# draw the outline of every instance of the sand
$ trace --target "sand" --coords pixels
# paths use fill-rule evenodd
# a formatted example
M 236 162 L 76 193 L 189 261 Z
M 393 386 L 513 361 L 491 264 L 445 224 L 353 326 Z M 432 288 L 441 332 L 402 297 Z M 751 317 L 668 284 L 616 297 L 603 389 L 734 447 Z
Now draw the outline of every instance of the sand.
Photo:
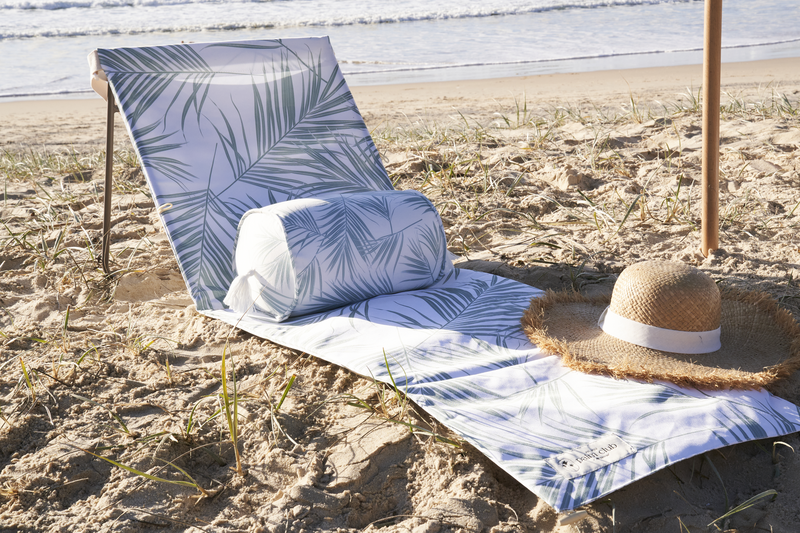
M 240 332 L 198 314 L 188 295 L 124 130 L 118 123 L 112 264 L 119 274 L 105 281 L 89 251 L 99 247 L 106 104 L 98 99 L 0 103 L 0 149 L 5 150 L 0 240 L 0 531 L 360 531 L 620 531 L 797 531 L 800 463 L 798 434 L 731 446 L 675 465 L 586 506 L 582 515 L 558 514 L 466 444 L 445 444 L 385 419 L 392 416 L 458 439 L 414 407 L 392 400 L 383 410 L 377 385 L 350 372 Z M 700 117 L 695 101 L 701 78 L 700 66 L 660 68 L 414 85 L 357 87 L 352 90 L 397 188 L 421 189 L 438 206 L 460 266 L 492 272 L 544 288 L 573 288 L 585 293 L 608 292 L 624 267 L 642 259 L 675 259 L 700 267 L 721 284 L 767 291 L 800 318 L 800 194 L 800 59 L 724 65 L 719 250 L 705 258 L 699 252 Z M 227 423 L 218 415 L 220 366 L 226 339 L 234 354 L 241 397 L 239 447 L 246 475 L 237 474 Z M 82 451 L 89 450 L 156 477 L 187 481 L 167 460 L 187 471 L 209 496 L 192 487 L 147 480 Z M 800 405 L 800 380 L 796 376 L 773 388 L 776 394 Z M 709 526 L 729 508 L 767 492 L 753 507 Z M 296 377 L 280 409 L 275 409 L 292 375 Z M 357 398 L 373 410 L 354 407 Z

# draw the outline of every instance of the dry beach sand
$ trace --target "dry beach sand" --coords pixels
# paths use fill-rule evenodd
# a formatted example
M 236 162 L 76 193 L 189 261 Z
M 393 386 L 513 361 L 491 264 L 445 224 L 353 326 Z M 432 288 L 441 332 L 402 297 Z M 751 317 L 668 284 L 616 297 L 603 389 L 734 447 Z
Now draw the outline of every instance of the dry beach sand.
M 674 465 L 583 508 L 582 515 L 558 514 L 481 455 L 387 389 L 353 373 L 237 331 L 198 314 L 189 297 L 123 127 L 117 125 L 112 250 L 113 279 L 104 279 L 95 262 L 101 233 L 105 103 L 98 99 L 0 103 L 0 220 L 0 531 L 387 531 L 598 532 L 797 531 L 800 526 L 800 440 L 797 434 L 727 447 Z M 767 291 L 800 319 L 800 59 L 724 65 L 720 197 L 721 249 L 705 259 L 699 252 L 700 113 L 697 101 L 702 68 L 695 66 L 352 89 L 396 187 L 420 189 L 436 203 L 461 266 L 497 273 L 542 288 L 573 288 L 587 293 L 609 291 L 622 268 L 642 259 L 672 259 L 698 266 L 722 284 Z M 238 443 L 245 475 L 236 472 L 229 425 L 220 407 L 222 353 L 227 340 L 235 361 L 239 400 Z M 800 379 L 796 376 L 773 389 L 787 400 L 800 404 Z M 183 485 L 148 479 L 91 455 L 88 450 L 130 468 Z M 760 495 L 752 507 L 709 525 L 729 509 Z M 411 434 L 405 422 L 426 429 Z

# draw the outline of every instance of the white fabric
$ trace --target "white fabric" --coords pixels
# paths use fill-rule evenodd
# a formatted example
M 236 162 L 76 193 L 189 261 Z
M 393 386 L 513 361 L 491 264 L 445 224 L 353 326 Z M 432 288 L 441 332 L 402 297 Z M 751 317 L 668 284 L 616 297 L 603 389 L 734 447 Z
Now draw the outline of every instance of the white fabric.
M 294 316 L 331 309 L 365 300 L 380 295 L 424 288 L 436 282 L 453 268 L 447 252 L 444 230 L 437 211 L 428 199 L 419 192 L 410 190 L 344 194 L 317 199 L 298 199 L 248 211 L 240 223 L 235 250 L 236 276 L 223 302 L 238 313 L 245 313 L 252 309 L 278 321 Z
M 246 313 L 254 308 L 255 303 L 258 299 L 260 294 L 270 284 L 254 269 L 253 269 L 237 276 L 232 283 L 224 302 L 227 305 L 232 309 L 240 313 Z
M 691 332 L 666 329 L 640 323 L 621 316 L 613 312 L 607 307 L 600 316 L 598 324 L 604 332 L 618 339 L 640 346 L 662 351 L 684 354 L 702 354 L 714 352 L 721 348 L 720 334 L 721 327 L 711 331 L 697 332 Z
M 389 370 L 398 388 L 428 413 L 461 436 L 558 511 L 573 509 L 678 461 L 722 446 L 799 431 L 799 408 L 764 391 L 702 391 L 662 382 L 646 383 L 581 373 L 562 366 L 559 356 L 546 356 L 530 343 L 519 322 L 532 297 L 542 297 L 542 291 L 515 281 L 457 268 L 447 278 L 427 289 L 383 296 L 327 312 L 290 319 L 280 323 L 268 322 L 252 312 L 242 316 L 230 310 L 203 312 L 252 333 L 379 380 L 390 382 Z M 614 464 L 594 463 L 591 470 L 567 473 L 552 466 L 558 456 L 595 448 L 615 435 L 624 441 L 626 450 Z
M 800 431 L 799 408 L 764 391 L 700 391 L 663 383 L 642 383 L 574 372 L 564 367 L 559 357 L 542 355 L 523 333 L 519 322 L 532 297 L 543 296 L 539 289 L 485 273 L 452 269 L 437 283 L 424 289 L 380 296 L 327 311 L 277 322 L 258 312 L 236 313 L 222 304 L 234 277 L 233 251 L 239 221 L 247 210 L 289 200 L 393 189 L 326 37 L 271 41 L 225 42 L 98 50 L 100 62 L 112 85 L 157 205 L 172 207 L 159 213 L 198 312 L 397 387 L 426 412 L 466 440 L 558 511 L 582 506 L 680 460 L 731 444 Z M 636 452 L 576 478 L 559 473 L 547 460 L 588 446 L 591 451 L 615 435 Z
M 100 63 L 99 55 L 96 49 L 89 54 L 87 58 L 90 68 L 90 84 L 93 90 L 105 100 L 107 100 L 108 79 Z

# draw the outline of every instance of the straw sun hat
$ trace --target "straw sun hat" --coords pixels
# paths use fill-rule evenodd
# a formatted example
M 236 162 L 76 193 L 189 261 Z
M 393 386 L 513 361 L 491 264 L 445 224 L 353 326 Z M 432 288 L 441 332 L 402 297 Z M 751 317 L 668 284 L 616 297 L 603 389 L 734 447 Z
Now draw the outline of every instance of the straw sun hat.
M 584 372 L 610 375 L 614 377 L 669 381 L 679 385 L 711 389 L 747 389 L 763 387 L 788 376 L 800 367 L 800 327 L 790 314 L 766 294 L 726 289 L 720 291 L 708 275 L 692 267 L 680 263 L 664 261 L 646 261 L 628 267 L 618 278 L 612 296 L 586 297 L 574 292 L 549 292 L 543 297 L 532 300 L 522 319 L 523 328 L 530 339 L 544 351 L 560 355 L 568 367 Z

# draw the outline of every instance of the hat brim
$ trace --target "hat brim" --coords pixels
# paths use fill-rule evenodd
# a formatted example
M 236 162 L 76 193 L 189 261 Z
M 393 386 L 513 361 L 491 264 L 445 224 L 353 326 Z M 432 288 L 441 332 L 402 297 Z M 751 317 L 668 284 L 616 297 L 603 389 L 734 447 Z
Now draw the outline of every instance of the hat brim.
M 605 333 L 598 325 L 598 319 L 610 302 L 610 296 L 585 297 L 575 292 L 548 292 L 543 298 L 534 298 L 522 319 L 523 329 L 531 341 L 547 353 L 560 355 L 565 365 L 581 372 L 650 381 L 663 380 L 679 385 L 710 389 L 757 389 L 789 376 L 800 367 L 800 327 L 789 312 L 779 307 L 775 301 L 762 293 L 745 292 L 732 289 L 722 289 L 721 347 L 717 352 L 690 355 L 660 351 L 628 343 Z

